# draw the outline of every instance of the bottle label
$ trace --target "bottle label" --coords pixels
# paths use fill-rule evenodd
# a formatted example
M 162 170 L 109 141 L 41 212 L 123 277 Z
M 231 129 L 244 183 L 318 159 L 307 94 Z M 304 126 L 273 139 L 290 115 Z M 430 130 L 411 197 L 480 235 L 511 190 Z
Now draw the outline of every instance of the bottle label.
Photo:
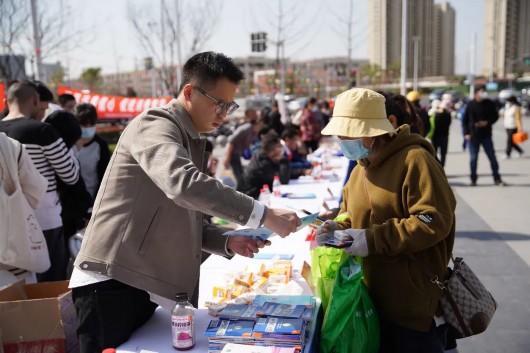
M 194 330 L 193 319 L 192 315 L 186 315 L 180 316 L 172 315 L 172 319 L 171 323 L 172 327 L 172 336 L 173 346 L 180 349 L 194 347 Z

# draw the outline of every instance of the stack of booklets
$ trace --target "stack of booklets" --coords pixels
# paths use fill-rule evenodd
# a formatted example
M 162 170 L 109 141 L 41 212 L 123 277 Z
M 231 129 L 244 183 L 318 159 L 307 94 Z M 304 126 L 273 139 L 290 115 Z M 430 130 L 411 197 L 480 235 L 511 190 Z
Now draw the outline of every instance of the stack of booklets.
M 295 352 L 302 352 L 314 314 L 314 305 L 305 303 L 299 304 L 263 301 L 257 300 L 260 305 L 228 304 L 219 314 L 219 318 L 211 321 L 205 333 L 209 341 L 209 353 L 219 353 L 227 343 L 240 344 L 254 346 L 266 346 L 290 348 Z

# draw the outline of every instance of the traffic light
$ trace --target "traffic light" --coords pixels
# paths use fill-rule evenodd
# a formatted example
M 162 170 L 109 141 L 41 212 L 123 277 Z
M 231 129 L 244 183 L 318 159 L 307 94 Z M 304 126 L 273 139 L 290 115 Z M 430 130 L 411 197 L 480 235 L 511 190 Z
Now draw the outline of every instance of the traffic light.
M 256 33 L 251 33 L 251 51 L 254 52 L 262 52 L 266 51 L 267 47 L 267 33 L 265 32 L 258 32 Z

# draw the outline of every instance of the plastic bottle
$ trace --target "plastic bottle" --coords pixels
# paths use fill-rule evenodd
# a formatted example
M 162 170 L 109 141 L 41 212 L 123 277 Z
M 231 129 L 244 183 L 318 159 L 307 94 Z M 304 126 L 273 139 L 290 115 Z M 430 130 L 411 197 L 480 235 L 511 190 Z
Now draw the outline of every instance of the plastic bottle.
M 195 334 L 194 309 L 188 300 L 188 295 L 185 293 L 180 293 L 176 295 L 176 303 L 172 310 L 171 317 L 172 337 L 173 347 L 177 350 L 189 350 L 193 348 L 195 344 Z
M 273 195 L 277 197 L 281 197 L 281 184 L 280 180 L 279 175 L 275 175 L 274 178 L 272 186 L 273 188 Z
M 258 200 L 268 207 L 270 206 L 270 199 L 271 193 L 269 188 L 267 184 L 264 184 L 260 192 L 260 194 Z

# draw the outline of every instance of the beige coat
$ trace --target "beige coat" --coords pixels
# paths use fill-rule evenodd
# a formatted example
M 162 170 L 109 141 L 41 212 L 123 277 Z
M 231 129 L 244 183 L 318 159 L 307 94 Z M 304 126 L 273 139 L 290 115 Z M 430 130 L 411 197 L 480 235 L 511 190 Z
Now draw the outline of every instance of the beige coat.
M 94 205 L 93 215 L 87 228 L 82 246 L 75 263 L 78 268 L 100 273 L 135 287 L 172 299 L 176 293 L 185 292 L 192 295 L 198 279 L 201 257 L 201 249 L 224 256 L 228 256 L 225 249 L 226 237 L 220 235 L 225 229 L 206 224 L 203 219 L 203 212 L 242 224 L 248 221 L 253 209 L 253 199 L 222 184 L 204 173 L 210 152 L 205 152 L 205 141 L 195 129 L 189 115 L 177 100 L 172 100 L 166 107 L 147 110 L 132 121 L 123 132 L 105 174 Z

